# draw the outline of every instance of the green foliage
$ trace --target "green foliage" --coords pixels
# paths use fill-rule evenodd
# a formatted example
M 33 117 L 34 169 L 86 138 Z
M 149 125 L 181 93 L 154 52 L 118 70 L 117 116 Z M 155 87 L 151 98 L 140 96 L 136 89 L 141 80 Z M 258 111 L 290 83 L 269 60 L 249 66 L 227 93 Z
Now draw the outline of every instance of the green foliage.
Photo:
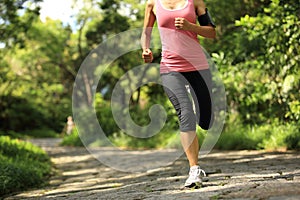
M 25 47 L 24 42 L 26 32 L 30 29 L 32 22 L 38 17 L 40 8 L 37 3 L 43 0 L 24 0 L 20 1 L 16 0 L 4 0 L 0 2 L 0 32 L 1 37 L 0 39 L 0 43 L 4 43 L 8 47 L 12 47 L 17 44 L 21 46 L 21 47 Z M 20 16 L 20 13 L 24 13 L 24 14 Z
M 112 114 L 110 101 L 104 100 L 101 94 L 99 93 L 98 92 L 95 96 L 95 107 L 98 120 L 101 127 L 104 133 L 108 136 L 120 130 L 117 125 L 115 121 L 114 122 L 113 114 Z
M 140 126 L 144 126 L 150 124 L 149 111 L 152 105 L 161 102 L 167 112 L 167 121 L 162 130 L 153 137 L 147 138 L 138 138 L 128 135 L 119 129 L 113 117 L 111 109 L 110 101 L 104 99 L 98 92 L 95 97 L 95 103 L 94 103 L 99 123 L 102 129 L 111 142 L 116 146 L 132 148 L 161 148 L 166 146 L 171 147 L 178 146 L 178 142 L 174 136 L 176 136 L 177 122 L 177 118 L 171 104 L 165 96 L 164 97 L 158 96 L 147 99 L 148 103 L 143 109 L 140 104 L 132 105 L 129 111 L 133 121 Z M 77 132 L 78 131 L 74 131 L 71 135 L 65 135 L 63 140 L 62 145 L 77 146 L 82 146 L 82 144 Z M 143 86 L 143 95 L 145 91 L 149 92 L 153 92 L 151 88 L 153 87 L 157 89 L 155 84 L 155 86 Z M 101 141 L 93 141 L 92 145 L 97 146 L 101 146 L 103 145 Z
M 103 17 L 100 22 L 99 20 L 97 23 L 93 24 L 94 26 L 89 28 L 91 29 L 87 31 L 86 36 L 87 40 L 90 45 L 95 44 L 99 44 L 106 38 L 111 34 L 117 34 L 124 31 L 128 30 L 130 28 L 129 19 L 129 18 L 125 16 L 120 14 L 121 13 L 117 11 L 120 9 L 120 2 L 118 1 L 105 0 L 101 2 L 100 1 L 99 5 L 103 12 Z
M 235 27 L 240 28 L 231 35 L 230 49 L 225 44 L 224 49 L 213 55 L 222 73 L 225 86 L 231 110 L 236 111 L 241 115 L 242 122 L 254 124 L 270 123 L 277 118 L 281 121 L 293 122 L 299 120 L 299 86 L 300 74 L 299 70 L 300 56 L 300 48 L 299 44 L 300 34 L 299 12 L 300 8 L 299 4 L 291 1 L 288 2 L 284 1 L 274 0 L 258 9 L 260 11 L 253 15 L 247 14 L 235 22 Z
M 61 69 L 66 65 L 64 58 L 65 45 L 70 33 L 68 29 L 63 27 L 60 22 L 48 20 L 45 24 L 36 19 L 27 32 L 27 37 L 24 42 L 29 48 L 21 48 L 17 45 L 7 51 L 3 60 L 5 64 L 3 68 L 1 66 L 0 73 L 1 77 L 0 82 L 0 107 L 2 111 L 0 115 L 0 120 L 4 122 L 0 124 L 1 130 L 8 130 L 21 131 L 42 128 L 50 128 L 58 132 L 62 130 L 62 124 L 67 116 L 64 114 L 70 113 L 71 101 L 68 95 L 67 84 L 64 84 L 64 77 Z
M 299 129 L 295 132 L 289 135 L 285 138 L 285 143 L 287 144 L 287 148 L 289 149 L 300 150 L 300 129 L 298 128 Z
M 78 132 L 76 128 L 75 128 L 71 131 L 73 132 L 69 135 L 64 135 L 62 142 L 61 141 L 60 145 L 65 146 L 83 146 L 83 144 L 78 134 Z
M 11 138 L 18 139 L 22 139 L 39 138 L 54 138 L 59 136 L 56 132 L 50 129 L 32 129 L 34 130 L 29 130 L 25 131 L 17 132 L 11 130 L 9 131 L 0 131 L 0 136 L 8 136 Z
M 257 149 L 257 147 L 260 141 L 262 141 L 263 137 L 266 136 L 262 133 L 257 134 L 251 133 L 251 129 L 247 126 L 246 126 L 239 122 L 235 122 L 235 126 L 228 125 L 223 132 L 220 137 L 215 147 L 216 149 L 225 150 L 232 150 Z
M 225 130 L 224 136 L 233 140 L 222 139 L 221 143 L 227 148 L 231 147 L 241 149 L 271 148 L 284 145 L 294 149 L 299 147 L 299 139 L 300 100 L 299 86 L 300 80 L 300 72 L 299 68 L 300 58 L 300 19 L 300 6 L 297 1 L 289 0 L 229 0 L 225 1 L 207 0 L 205 2 L 211 13 L 217 25 L 218 36 L 216 40 L 201 39 L 201 43 L 212 56 L 221 74 L 226 89 L 230 125 Z M 10 131 L 11 135 L 18 137 L 15 133 L 20 131 L 39 136 L 46 135 L 44 129 L 52 129 L 58 132 L 62 130 L 67 116 L 71 115 L 71 96 L 73 89 L 73 82 L 80 65 L 90 50 L 109 37 L 131 28 L 142 27 L 145 4 L 145 0 L 132 0 L 96 1 L 84 0 L 82 8 L 76 17 L 76 29 L 72 31 L 69 26 L 64 26 L 61 21 L 48 19 L 44 22 L 38 21 L 39 0 L 27 1 L 6 0 L 0 3 L 1 39 L 0 66 L 0 130 Z M 114 140 L 121 145 L 133 145 L 135 140 L 124 135 L 117 126 L 112 116 L 109 100 L 114 87 L 119 78 L 134 67 L 143 64 L 139 50 L 122 56 L 112 63 L 99 82 L 95 99 L 95 108 L 99 122 L 105 133 Z M 149 123 L 148 111 L 151 106 L 157 103 L 164 106 L 168 113 L 168 121 L 162 132 L 171 133 L 178 129 L 177 118 L 161 87 L 152 85 L 147 85 L 132 92 L 129 111 L 134 122 L 141 125 L 145 125 Z M 90 104 L 93 100 L 92 88 L 97 84 L 86 81 L 80 95 L 87 96 Z M 159 142 L 168 141 L 174 139 L 174 134 L 165 134 L 164 137 L 157 137 L 149 141 L 148 147 L 160 146 Z M 128 73 L 128 89 L 133 90 L 131 86 L 138 81 L 134 74 Z M 67 139 L 72 143 L 81 144 L 78 136 L 74 133 Z M 160 61 L 160 49 L 154 49 L 155 63 Z M 276 125 L 280 128 L 269 133 L 267 124 Z M 285 137 L 283 130 L 285 126 L 292 133 Z M 147 144 L 144 140 L 136 142 L 139 147 Z M 237 116 L 240 122 L 236 124 L 230 118 Z M 240 142 L 238 138 L 244 138 L 245 143 Z M 41 132 L 31 131 L 41 129 Z M 255 134 L 249 134 L 254 130 Z
M 7 136 L 0 136 L 0 195 L 4 195 L 13 192 L 23 190 L 28 188 L 35 187 L 45 184 L 46 181 L 51 172 L 51 164 L 50 159 L 46 153 L 41 149 L 35 146 L 30 143 L 26 142 L 16 139 L 11 139 Z
M 53 130 L 51 129 L 42 128 L 40 129 L 36 129 L 25 131 L 20 132 L 20 134 L 21 134 L 30 138 L 54 138 L 59 136 L 59 134 Z
M 157 148 L 161 147 L 162 143 L 163 140 L 168 138 L 169 136 L 170 138 L 170 134 L 165 133 L 161 132 L 158 134 L 152 137 L 148 138 L 139 138 L 128 135 L 125 133 L 121 131 L 118 133 L 116 133 L 111 136 L 109 138 L 113 145 L 120 147 L 127 148 L 138 149 L 142 149 Z
M 110 138 L 112 142 L 123 147 L 127 145 L 132 148 L 136 147 L 137 148 L 153 148 L 163 144 L 160 142 L 158 142 L 162 137 L 163 134 L 166 139 L 168 134 L 159 133 L 160 136 L 155 136 L 154 138 L 142 139 L 137 138 L 127 135 L 122 131 L 118 127 L 112 115 L 111 105 L 109 100 L 103 99 L 99 93 L 96 96 L 96 100 L 95 102 L 98 119 L 101 126 L 105 134 Z M 167 99 L 160 96 L 151 95 L 154 89 L 157 91 L 162 88 L 159 87 L 161 86 L 149 84 L 142 87 L 132 95 L 132 103 L 128 111 L 133 122 L 140 126 L 145 126 L 150 123 L 149 110 L 153 104 L 159 102 L 165 106 L 167 112 L 168 110 L 168 122 L 165 126 L 163 132 L 167 133 L 167 130 L 171 130 L 174 125 L 173 120 L 177 118 L 174 117 L 174 112 L 171 108 L 171 106 Z M 139 99 L 145 102 L 145 104 L 139 104 L 139 101 L 135 101 L 135 99 Z M 128 89 L 131 87 L 129 85 Z M 126 127 L 129 129 L 131 127 Z M 151 96 L 151 98 L 148 97 Z
M 257 125 L 246 125 L 241 122 L 238 118 L 233 118 L 229 120 L 228 124 L 234 123 L 234 126 L 229 125 L 225 127 L 224 131 L 220 137 L 216 145 L 216 149 L 227 150 L 256 150 L 260 149 L 271 150 L 285 150 L 287 149 L 292 150 L 299 149 L 300 139 L 299 130 L 299 126 L 295 123 L 283 123 L 278 121 L 280 120 L 275 120 L 269 124 Z
M 1 123 L 1 128 L 5 130 L 25 131 L 23 130 L 26 123 L 26 128 L 30 129 L 34 129 L 39 128 L 45 123 L 46 123 L 46 120 L 42 113 L 40 112 L 35 108 L 32 107 L 35 106 L 30 103 L 25 99 L 9 96 L 3 96 L 2 98 L 0 97 L 3 101 L 0 102 L 0 107 L 2 111 L 0 115 L 0 120 L 4 123 Z
M 1 148 L 1 153 L 4 155 L 11 157 L 20 157 L 26 159 L 30 159 L 37 160 L 42 162 L 47 161 L 49 161 L 49 157 L 45 154 L 46 153 L 39 148 L 36 148 L 35 146 L 30 143 L 22 141 L 23 140 L 13 139 L 8 138 L 10 137 L 5 136 L 1 136 L 1 144 L 0 142 Z

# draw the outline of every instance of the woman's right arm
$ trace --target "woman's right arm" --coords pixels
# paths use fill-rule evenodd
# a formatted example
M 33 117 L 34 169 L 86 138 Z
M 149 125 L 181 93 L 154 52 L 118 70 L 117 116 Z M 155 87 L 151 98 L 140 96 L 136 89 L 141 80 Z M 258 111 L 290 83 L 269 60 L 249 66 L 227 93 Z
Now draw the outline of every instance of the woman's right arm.
M 141 43 L 143 51 L 142 56 L 145 62 L 147 63 L 152 62 L 153 58 L 152 52 L 151 52 L 150 48 L 150 44 L 152 29 L 156 20 L 156 17 L 154 13 L 155 2 L 154 1 L 156 0 L 147 0 L 145 11 L 144 20 L 143 33 L 142 31 Z

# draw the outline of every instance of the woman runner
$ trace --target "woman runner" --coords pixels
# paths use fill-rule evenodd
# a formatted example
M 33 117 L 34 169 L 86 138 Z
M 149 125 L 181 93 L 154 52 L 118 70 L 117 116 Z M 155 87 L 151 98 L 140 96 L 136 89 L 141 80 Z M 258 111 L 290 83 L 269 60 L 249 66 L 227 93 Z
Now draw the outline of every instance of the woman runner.
M 211 75 L 208 62 L 197 38 L 198 35 L 208 38 L 214 38 L 216 34 L 215 30 L 215 26 L 203 1 L 204 0 L 147 0 L 144 19 L 144 29 L 142 35 L 142 45 L 143 51 L 142 56 L 145 62 L 149 63 L 153 61 L 153 56 L 150 48 L 150 44 L 152 28 L 157 20 L 162 46 L 162 57 L 160 65 L 160 70 L 163 87 L 169 99 L 176 110 L 179 119 L 181 143 L 189 162 L 190 167 L 189 176 L 185 183 L 185 187 L 192 188 L 198 188 L 202 185 L 201 174 L 205 175 L 205 173 L 200 167 L 198 163 L 199 144 L 196 132 L 196 123 L 203 129 L 207 130 L 211 127 L 213 119 L 211 95 Z M 186 87 L 190 88 L 193 101 L 190 98 Z M 199 26 L 197 23 L 198 18 Z

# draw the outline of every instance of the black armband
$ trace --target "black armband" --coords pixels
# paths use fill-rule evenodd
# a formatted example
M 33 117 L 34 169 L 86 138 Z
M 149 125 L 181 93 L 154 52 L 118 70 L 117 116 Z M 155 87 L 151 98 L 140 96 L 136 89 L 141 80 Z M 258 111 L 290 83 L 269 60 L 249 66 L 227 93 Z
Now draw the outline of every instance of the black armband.
M 205 8 L 205 14 L 204 14 L 200 16 L 198 16 L 198 21 L 201 26 L 204 26 L 211 25 L 215 28 L 216 26 L 212 19 L 210 14 L 207 8 Z

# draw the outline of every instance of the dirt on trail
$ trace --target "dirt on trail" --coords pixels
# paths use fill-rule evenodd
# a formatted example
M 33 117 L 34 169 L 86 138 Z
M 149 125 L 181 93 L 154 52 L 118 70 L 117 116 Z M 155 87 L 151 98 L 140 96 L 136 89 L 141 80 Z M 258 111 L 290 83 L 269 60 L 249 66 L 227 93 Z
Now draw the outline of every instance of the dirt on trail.
M 85 148 L 71 147 L 58 147 L 59 139 L 35 139 L 32 142 L 40 146 L 50 155 L 57 172 L 50 180 L 49 184 L 43 188 L 36 189 L 16 194 L 6 198 L 7 200 L 16 199 L 108 199 L 137 200 L 141 199 L 154 200 L 159 199 L 163 200 L 184 199 L 207 199 L 211 200 L 222 199 L 241 199 L 294 200 L 300 200 L 300 156 L 299 152 L 286 151 L 282 152 L 250 151 L 218 151 L 212 152 L 201 160 L 201 167 L 206 171 L 207 175 L 204 179 L 203 188 L 192 190 L 186 190 L 182 189 L 183 183 L 187 177 L 188 169 L 187 159 L 183 156 L 176 160 L 173 164 L 143 173 L 126 173 L 115 170 L 101 163 L 90 154 Z M 157 155 L 159 160 L 162 158 Z

